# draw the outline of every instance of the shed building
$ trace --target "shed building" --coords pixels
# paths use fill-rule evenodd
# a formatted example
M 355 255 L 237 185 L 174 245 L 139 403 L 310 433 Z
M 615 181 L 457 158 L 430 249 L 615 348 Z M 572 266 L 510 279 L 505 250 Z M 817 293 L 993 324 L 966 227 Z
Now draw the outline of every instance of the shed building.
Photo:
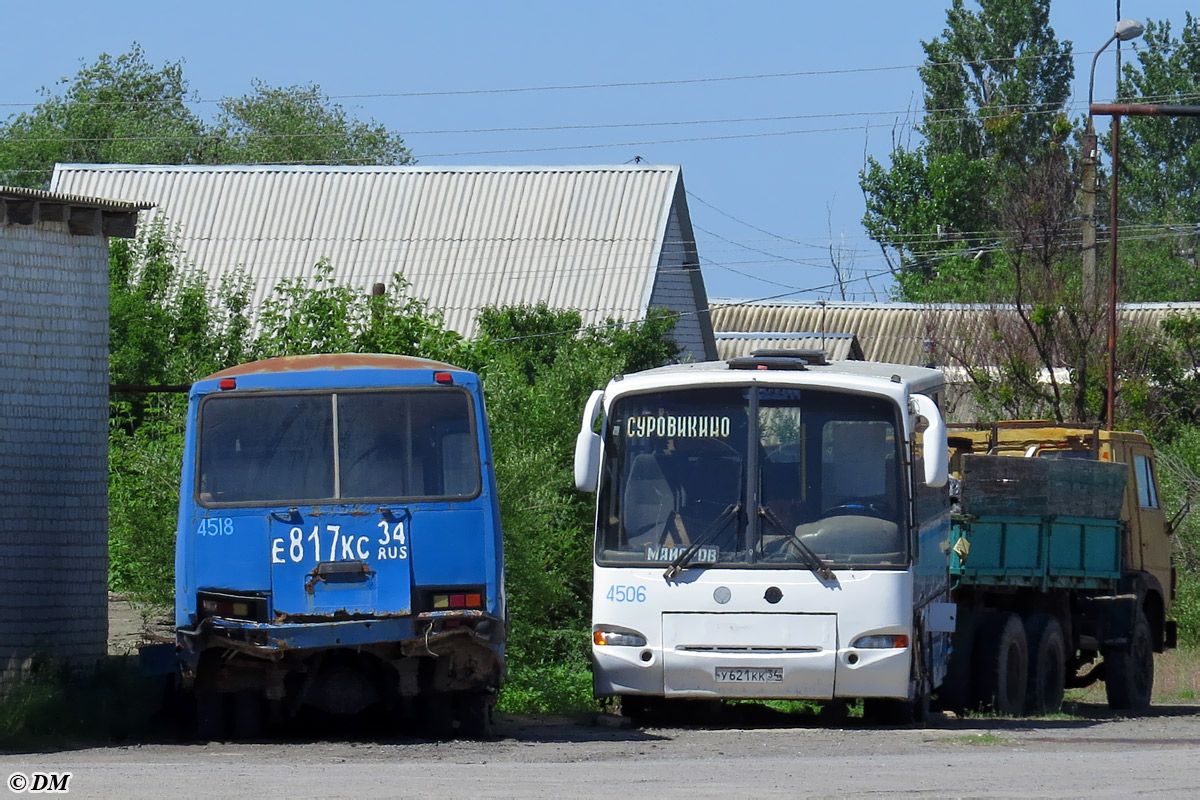
M 711 311 L 716 336 L 723 353 L 728 342 L 754 340 L 754 347 L 783 346 L 784 337 L 801 337 L 811 346 L 813 336 L 824 336 L 837 342 L 835 337 L 855 335 L 865 360 L 922 366 L 955 367 L 961 358 L 973 356 L 979 341 L 993 335 L 996 327 L 1014 323 L 1017 317 L 1011 307 L 962 304 L 795 302 L 749 302 L 714 298 Z M 1155 332 L 1164 318 L 1200 314 L 1200 303 L 1180 302 L 1176 303 L 1127 303 L 1118 305 L 1118 328 Z M 1100 338 L 1107 332 L 1102 320 L 1098 320 Z
M 35 655 L 44 654 L 70 662 L 92 660 L 106 653 L 108 556 L 108 236 L 132 237 L 140 205 L 35 190 L 0 187 L 0 317 L 5 323 L 0 350 L 0 521 L 0 680 L 26 667 Z
M 56 167 L 51 188 L 153 203 L 142 219 L 165 218 L 186 258 L 205 273 L 210 289 L 240 269 L 253 280 L 253 306 L 257 308 L 283 279 L 307 279 L 323 258 L 332 265 L 334 280 L 366 291 L 400 273 L 412 286 L 412 292 L 443 313 L 448 327 L 469 338 L 475 331 L 477 311 L 486 306 L 545 303 L 555 309 L 578 309 L 586 326 L 610 319 L 642 320 L 650 308 L 664 308 L 678 315 L 674 336 L 684 358 L 699 361 L 717 357 L 680 166 L 631 165 L 564 167 L 145 166 L 64 164 Z

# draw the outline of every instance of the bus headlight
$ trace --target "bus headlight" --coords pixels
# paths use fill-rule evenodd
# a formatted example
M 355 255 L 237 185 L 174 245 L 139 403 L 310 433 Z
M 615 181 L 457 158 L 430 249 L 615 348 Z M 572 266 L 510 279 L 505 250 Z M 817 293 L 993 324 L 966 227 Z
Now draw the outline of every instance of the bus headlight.
M 593 632 L 593 643 L 598 646 L 620 646 L 641 647 L 647 644 L 646 638 L 642 635 L 633 631 L 625 630 L 618 630 L 598 629 Z
M 876 634 L 861 636 L 852 642 L 851 647 L 862 649 L 900 649 L 909 647 L 909 636 L 901 634 L 885 635 Z

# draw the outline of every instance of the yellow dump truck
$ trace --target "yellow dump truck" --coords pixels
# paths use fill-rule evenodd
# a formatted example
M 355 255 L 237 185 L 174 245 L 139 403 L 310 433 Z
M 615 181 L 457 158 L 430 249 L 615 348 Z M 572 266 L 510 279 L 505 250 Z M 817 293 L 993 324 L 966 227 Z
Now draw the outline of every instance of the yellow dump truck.
M 1175 646 L 1176 628 L 1169 615 L 1174 589 L 1170 527 L 1160 500 L 1154 450 L 1143 434 L 1040 422 L 1004 422 L 983 426 L 951 426 L 948 438 L 954 509 L 949 552 L 953 596 L 958 612 L 947 678 L 938 697 L 949 708 L 989 707 L 1003 713 L 1048 713 L 1060 707 L 1064 689 L 1104 680 L 1110 707 L 1135 711 L 1149 706 L 1154 674 L 1153 654 Z

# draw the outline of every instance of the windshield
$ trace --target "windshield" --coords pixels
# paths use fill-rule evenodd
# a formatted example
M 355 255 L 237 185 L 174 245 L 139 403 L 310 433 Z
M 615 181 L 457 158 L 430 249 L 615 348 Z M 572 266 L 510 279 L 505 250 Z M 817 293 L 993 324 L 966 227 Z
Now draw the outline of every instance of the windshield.
M 480 471 L 470 395 L 461 389 L 419 389 L 412 390 L 208 396 L 200 406 L 197 496 L 202 505 L 240 504 L 248 505 L 311 504 L 331 501 L 469 498 L 479 492 Z
M 597 557 L 601 563 L 646 565 L 673 561 L 689 546 L 696 551 L 686 559 L 693 565 L 814 568 L 814 562 L 838 566 L 899 566 L 907 563 L 902 511 L 903 482 L 895 406 L 887 399 L 823 390 L 737 386 L 667 391 L 619 398 L 610 414 L 600 500 Z

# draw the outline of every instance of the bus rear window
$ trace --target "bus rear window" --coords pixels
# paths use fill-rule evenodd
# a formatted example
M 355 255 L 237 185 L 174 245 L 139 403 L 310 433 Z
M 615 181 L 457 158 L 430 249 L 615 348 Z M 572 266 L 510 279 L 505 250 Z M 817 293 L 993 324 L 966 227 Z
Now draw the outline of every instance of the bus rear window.
M 475 496 L 480 491 L 480 465 L 470 395 L 459 389 L 424 389 L 416 390 L 209 396 L 200 407 L 197 499 L 204 505 L 243 504 L 309 504 L 366 500 L 461 499 Z

